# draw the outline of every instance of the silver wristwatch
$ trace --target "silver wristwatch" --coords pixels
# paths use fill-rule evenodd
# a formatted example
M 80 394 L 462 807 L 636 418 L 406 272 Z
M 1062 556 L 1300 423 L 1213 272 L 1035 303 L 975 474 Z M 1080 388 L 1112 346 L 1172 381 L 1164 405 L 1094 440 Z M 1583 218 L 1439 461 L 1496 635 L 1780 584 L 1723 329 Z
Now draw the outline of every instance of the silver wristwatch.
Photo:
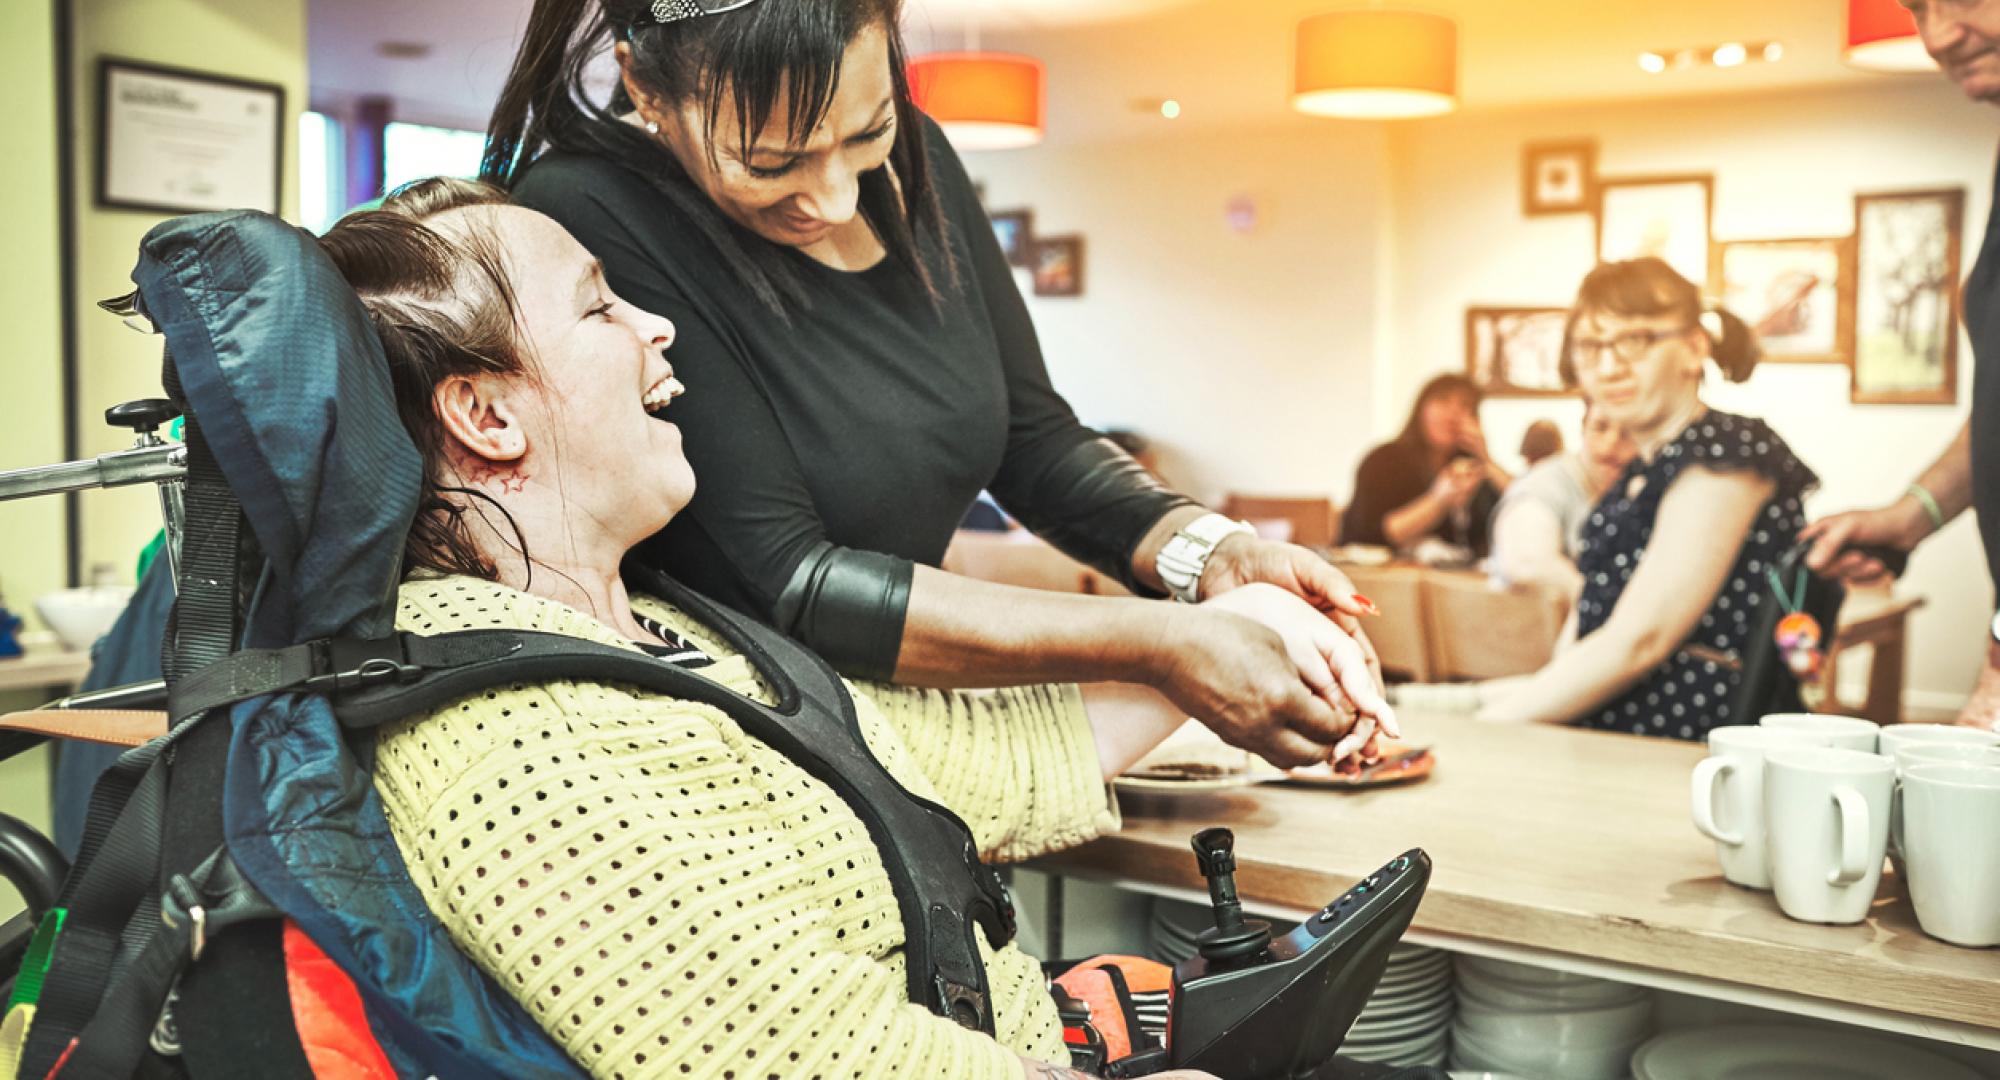
M 1209 513 L 1194 520 L 1175 533 L 1162 548 L 1156 559 L 1156 572 L 1173 598 L 1184 603 L 1197 603 L 1199 582 L 1208 561 L 1217 546 L 1228 536 L 1239 533 L 1254 534 L 1254 529 L 1246 522 L 1234 521 L 1221 514 Z

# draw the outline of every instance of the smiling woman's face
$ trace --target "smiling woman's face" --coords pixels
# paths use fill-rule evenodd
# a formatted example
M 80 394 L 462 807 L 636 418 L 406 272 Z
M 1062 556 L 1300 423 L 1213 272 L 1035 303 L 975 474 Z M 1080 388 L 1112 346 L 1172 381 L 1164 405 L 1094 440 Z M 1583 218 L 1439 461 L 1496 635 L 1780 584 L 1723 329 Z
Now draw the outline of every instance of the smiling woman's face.
M 487 215 L 514 293 L 517 327 L 528 371 L 510 378 L 511 419 L 522 427 L 529 456 L 523 460 L 537 480 L 559 485 L 570 511 L 597 519 L 613 533 L 637 542 L 663 526 L 693 496 L 694 477 L 683 451 L 679 429 L 660 415 L 681 389 L 665 354 L 675 335 L 672 323 L 620 300 L 604 281 L 601 264 L 558 224 L 537 212 L 501 205 L 454 212 Z
M 627 84 L 643 121 L 658 124 L 663 139 L 695 182 L 726 216 L 773 243 L 802 249 L 817 244 L 856 217 L 862 175 L 885 165 L 897 137 L 889 36 L 882 26 L 863 29 L 845 49 L 835 93 L 818 128 L 799 137 L 789 129 L 784 91 L 762 130 L 751 132 L 747 145 L 739 145 L 740 122 L 731 92 L 725 87 L 713 125 L 702 103 L 692 100 L 671 107 L 645 99 L 629 78 Z

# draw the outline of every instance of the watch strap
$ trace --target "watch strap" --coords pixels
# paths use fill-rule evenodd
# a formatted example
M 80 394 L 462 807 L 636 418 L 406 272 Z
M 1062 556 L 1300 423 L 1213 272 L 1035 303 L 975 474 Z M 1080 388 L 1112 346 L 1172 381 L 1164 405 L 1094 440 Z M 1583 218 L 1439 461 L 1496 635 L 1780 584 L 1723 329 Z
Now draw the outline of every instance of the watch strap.
M 1156 558 L 1155 569 L 1169 593 L 1175 600 L 1185 603 L 1197 603 L 1200 578 L 1213 552 L 1225 538 L 1238 533 L 1255 533 L 1247 522 L 1236 521 L 1218 513 L 1207 513 L 1193 520 L 1176 532 L 1165 544 Z

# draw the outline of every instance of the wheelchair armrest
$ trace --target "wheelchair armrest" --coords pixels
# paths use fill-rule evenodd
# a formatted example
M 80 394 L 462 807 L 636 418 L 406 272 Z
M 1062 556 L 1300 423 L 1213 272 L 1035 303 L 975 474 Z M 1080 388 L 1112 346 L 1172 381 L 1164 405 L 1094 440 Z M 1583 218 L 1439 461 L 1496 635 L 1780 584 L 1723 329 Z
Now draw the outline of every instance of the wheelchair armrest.
M 0 873 L 24 898 L 29 919 L 38 921 L 45 912 L 57 903 L 63 882 L 69 870 L 68 860 L 50 839 L 20 819 L 0 813 Z

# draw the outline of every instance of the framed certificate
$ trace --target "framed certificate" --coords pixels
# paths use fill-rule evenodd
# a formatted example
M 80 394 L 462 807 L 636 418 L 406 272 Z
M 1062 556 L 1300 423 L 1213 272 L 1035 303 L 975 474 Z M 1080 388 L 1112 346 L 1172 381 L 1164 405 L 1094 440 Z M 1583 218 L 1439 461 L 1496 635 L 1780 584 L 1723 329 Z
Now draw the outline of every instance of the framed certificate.
M 238 79 L 105 57 L 99 67 L 96 206 L 173 214 L 243 208 L 280 213 L 286 94 L 279 84 Z

